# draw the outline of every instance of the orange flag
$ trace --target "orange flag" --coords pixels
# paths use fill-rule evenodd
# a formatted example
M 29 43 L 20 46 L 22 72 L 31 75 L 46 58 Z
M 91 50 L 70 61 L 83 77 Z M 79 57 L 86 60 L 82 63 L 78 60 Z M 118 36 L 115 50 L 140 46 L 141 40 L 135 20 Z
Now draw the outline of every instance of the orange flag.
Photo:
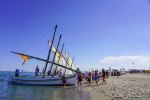
M 27 56 L 19 54 L 20 57 L 24 59 L 24 63 L 23 61 L 22 65 L 26 63 L 25 62 L 29 60 L 30 58 Z

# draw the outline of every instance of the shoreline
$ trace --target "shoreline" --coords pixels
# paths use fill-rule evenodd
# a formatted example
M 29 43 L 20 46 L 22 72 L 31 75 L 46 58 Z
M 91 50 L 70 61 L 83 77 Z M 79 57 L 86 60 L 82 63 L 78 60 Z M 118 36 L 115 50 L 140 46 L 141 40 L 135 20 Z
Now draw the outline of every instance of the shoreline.
M 96 91 L 94 88 L 95 87 L 85 87 L 85 90 L 89 92 L 90 98 L 90 100 L 110 100 L 112 99 L 104 94 L 104 93 Z

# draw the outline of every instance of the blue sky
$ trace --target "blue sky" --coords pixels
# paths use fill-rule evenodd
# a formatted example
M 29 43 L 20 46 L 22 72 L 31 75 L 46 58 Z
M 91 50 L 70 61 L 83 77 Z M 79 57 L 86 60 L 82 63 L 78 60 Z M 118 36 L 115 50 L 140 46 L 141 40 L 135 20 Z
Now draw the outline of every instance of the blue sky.
M 49 39 L 51 40 L 55 25 L 57 24 L 58 26 L 57 34 L 55 40 L 55 47 L 60 34 L 64 34 L 63 35 L 61 43 L 65 43 L 65 50 L 70 52 L 71 57 L 75 56 L 75 64 L 81 67 L 86 68 L 86 66 L 101 66 L 105 68 L 105 66 L 111 66 L 115 68 L 120 66 L 117 59 L 116 65 L 111 63 L 115 59 L 108 59 L 111 57 L 117 58 L 121 57 L 125 57 L 129 64 L 127 65 L 130 69 L 130 64 L 134 61 L 138 63 L 138 66 L 141 66 L 145 68 L 150 65 L 149 61 L 150 55 L 150 49 L 149 45 L 150 41 L 150 0 L 44 0 L 46 1 L 38 0 L 0 0 L 0 43 L 1 47 L 0 54 L 0 70 L 15 70 L 15 68 L 22 68 L 26 70 L 34 70 L 34 68 L 39 62 L 30 60 L 27 64 L 23 66 L 21 65 L 22 61 L 18 56 L 10 53 L 9 51 L 14 51 L 26 53 L 35 56 L 46 58 L 47 56 L 49 45 L 48 47 L 47 40 Z M 145 57 L 146 62 L 140 62 L 139 57 Z M 43 62 L 40 66 L 44 66 Z M 130 58 L 134 57 L 134 60 Z M 106 62 L 109 60 L 110 62 Z

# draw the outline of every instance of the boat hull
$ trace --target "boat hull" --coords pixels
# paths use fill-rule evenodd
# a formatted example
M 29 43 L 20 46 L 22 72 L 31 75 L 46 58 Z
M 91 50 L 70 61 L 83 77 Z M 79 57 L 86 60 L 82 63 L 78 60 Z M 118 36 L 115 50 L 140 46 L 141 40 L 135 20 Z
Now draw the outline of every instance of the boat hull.
M 63 85 L 62 80 L 61 78 L 55 77 L 39 78 L 41 77 L 29 77 L 31 78 L 23 77 L 11 77 L 10 80 L 11 83 L 19 84 L 28 85 L 38 85 L 53 86 L 62 86 Z M 67 80 L 66 85 L 75 85 L 76 81 L 76 76 L 70 76 L 66 78 L 68 79 Z

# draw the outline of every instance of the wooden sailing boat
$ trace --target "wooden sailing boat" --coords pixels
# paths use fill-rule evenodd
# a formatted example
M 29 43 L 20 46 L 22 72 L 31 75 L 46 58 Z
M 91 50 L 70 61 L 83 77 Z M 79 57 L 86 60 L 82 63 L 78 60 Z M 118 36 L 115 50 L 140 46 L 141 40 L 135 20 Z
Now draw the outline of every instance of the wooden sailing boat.
M 53 85 L 51 86 L 58 85 L 56 86 L 60 85 L 64 85 L 62 84 L 62 80 L 61 77 L 53 76 L 54 77 L 50 76 L 46 76 L 46 71 L 49 63 L 51 64 L 50 71 L 50 75 L 52 72 L 52 68 L 56 70 L 53 71 L 56 71 L 58 67 L 64 68 L 65 70 L 65 74 L 67 69 L 68 72 L 69 70 L 72 71 L 72 74 L 68 74 L 66 75 L 67 79 L 66 85 L 75 85 L 76 80 L 76 76 L 75 76 L 74 72 L 76 72 L 76 69 L 74 64 L 73 63 L 73 59 L 71 62 L 69 58 L 65 58 L 62 54 L 63 49 L 64 47 L 64 43 L 60 52 L 58 49 L 60 43 L 61 37 L 63 35 L 60 35 L 58 43 L 56 49 L 53 45 L 54 40 L 56 32 L 57 26 L 56 24 L 54 34 L 52 39 L 52 43 L 50 43 L 50 48 L 48 52 L 48 55 L 46 60 L 38 57 L 36 57 L 29 55 L 21 53 L 11 51 L 11 53 L 17 54 L 21 56 L 23 56 L 21 57 L 25 59 L 24 60 L 34 59 L 45 62 L 45 65 L 44 72 L 43 76 L 39 77 L 19 77 L 11 76 L 10 81 L 10 82 L 19 84 L 34 85 Z M 56 62 L 56 58 L 58 58 L 58 54 L 60 54 L 59 57 L 61 56 L 63 61 L 65 61 L 65 65 L 64 65 L 60 63 L 59 64 L 60 60 L 59 58 Z M 54 56 L 52 61 L 49 60 L 50 56 L 50 55 L 53 50 Z M 53 68 L 54 64 L 57 67 Z

